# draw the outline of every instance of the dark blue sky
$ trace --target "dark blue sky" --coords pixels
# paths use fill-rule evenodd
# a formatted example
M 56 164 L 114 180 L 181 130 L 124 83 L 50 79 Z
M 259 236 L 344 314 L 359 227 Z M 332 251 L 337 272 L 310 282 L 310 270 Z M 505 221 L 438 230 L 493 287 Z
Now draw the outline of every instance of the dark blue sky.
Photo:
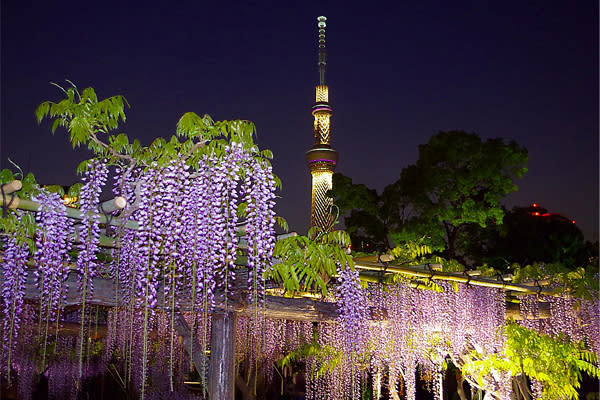
M 1 164 L 7 166 L 7 157 L 36 174 L 40 183 L 73 183 L 76 164 L 87 156 L 85 150 L 72 151 L 63 131 L 51 136 L 49 124 L 36 125 L 33 111 L 42 100 L 58 100 L 61 94 L 47 82 L 70 79 L 81 88 L 93 86 L 101 98 L 122 93 L 131 105 L 124 131 L 148 144 L 153 137 L 171 135 L 182 112 L 208 113 L 215 119 L 250 119 L 257 124 L 259 146 L 275 151 L 274 167 L 284 184 L 277 208 L 295 231 L 304 232 L 309 222 L 310 176 L 304 162 L 304 153 L 312 144 L 312 118 L 310 111 L 318 78 L 316 16 L 327 15 L 328 82 L 332 107 L 333 145 L 340 153 L 339 171 L 378 190 L 397 179 L 402 168 L 417 161 L 417 147 L 440 130 L 462 129 L 488 138 L 499 137 L 515 140 L 530 151 L 529 174 L 518 183 L 519 191 L 508 198 L 506 205 L 526 205 L 535 201 L 551 211 L 573 218 L 589 239 L 598 239 L 598 1 L 541 1 L 455 2 L 441 1 L 365 2 L 222 2 L 84 2 L 35 2 L 3 0 L 1 27 Z

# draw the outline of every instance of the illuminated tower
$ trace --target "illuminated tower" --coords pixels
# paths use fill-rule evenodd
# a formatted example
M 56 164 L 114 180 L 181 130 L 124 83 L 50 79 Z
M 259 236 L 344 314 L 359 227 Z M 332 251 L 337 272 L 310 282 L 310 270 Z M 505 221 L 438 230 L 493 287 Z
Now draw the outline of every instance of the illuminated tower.
M 332 177 L 338 159 L 336 151 L 332 149 L 330 144 L 331 138 L 330 119 L 332 109 L 328 101 L 328 88 L 325 84 L 326 53 L 325 40 L 326 17 L 320 15 L 317 19 L 319 34 L 319 57 L 318 62 L 320 81 L 316 89 L 316 100 L 312 110 L 314 118 L 314 144 L 306 154 L 306 158 L 312 177 L 311 223 L 311 227 L 317 226 L 325 230 L 331 230 L 334 221 L 330 210 L 334 200 L 326 195 L 327 191 L 332 189 Z

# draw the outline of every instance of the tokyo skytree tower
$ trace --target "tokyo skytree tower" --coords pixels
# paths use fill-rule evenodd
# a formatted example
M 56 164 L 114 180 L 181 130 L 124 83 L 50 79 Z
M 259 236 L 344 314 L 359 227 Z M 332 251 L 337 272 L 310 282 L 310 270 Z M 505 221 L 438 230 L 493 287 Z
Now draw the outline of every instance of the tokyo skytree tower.
M 326 196 L 327 191 L 332 189 L 332 177 L 338 158 L 337 153 L 331 146 L 331 133 L 330 120 L 332 109 L 328 101 L 328 88 L 325 83 L 326 53 L 325 39 L 326 17 L 320 15 L 317 19 L 318 33 L 318 43 L 319 53 L 318 62 L 320 81 L 316 88 L 316 99 L 311 111 L 314 117 L 314 144 L 306 154 L 306 158 L 312 177 L 311 223 L 311 227 L 318 227 L 327 231 L 331 230 L 334 222 L 334 217 L 330 211 L 333 204 L 333 199 Z

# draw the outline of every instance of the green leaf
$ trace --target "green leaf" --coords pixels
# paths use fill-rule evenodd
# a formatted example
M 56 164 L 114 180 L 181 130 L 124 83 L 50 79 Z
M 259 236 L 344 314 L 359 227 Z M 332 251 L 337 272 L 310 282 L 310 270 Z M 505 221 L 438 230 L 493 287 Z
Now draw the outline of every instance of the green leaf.
M 58 126 L 63 124 L 61 123 L 64 122 L 60 119 L 56 119 L 53 123 L 51 128 L 51 132 L 54 134 Z
M 11 170 L 7 169 L 2 169 L 0 172 L 0 184 L 3 184 L 8 183 L 14 180 L 15 179 L 13 174 Z
M 265 149 L 266 150 L 262 150 L 260 154 L 263 157 L 269 159 L 273 159 L 273 154 L 271 150 Z
M 196 137 L 200 137 L 201 133 L 206 131 L 207 127 L 211 125 L 206 122 L 211 122 L 210 117 L 206 116 L 202 117 L 193 112 L 185 112 L 179 120 L 177 124 L 176 135 L 179 136 L 185 136 L 189 138 Z
M 284 218 L 280 216 L 277 216 L 275 217 L 276 221 L 277 225 L 278 225 L 286 232 L 290 231 L 289 230 L 289 227 L 287 222 Z
M 79 182 L 78 182 L 69 187 L 67 192 L 67 196 L 70 197 L 75 197 L 79 198 L 81 189 L 83 186 L 83 184 Z M 87 170 L 87 165 L 86 168 Z
M 43 102 L 37 107 L 35 111 L 36 117 L 38 124 L 41 123 L 42 119 L 47 116 L 50 110 L 50 102 Z
M 76 172 L 79 174 L 83 174 L 88 170 L 89 166 L 89 164 L 91 160 L 83 160 L 77 167 Z
M 62 196 L 66 193 L 64 193 L 64 189 L 62 186 L 58 185 L 46 185 L 42 187 L 47 191 L 51 193 L 56 193 L 60 196 Z

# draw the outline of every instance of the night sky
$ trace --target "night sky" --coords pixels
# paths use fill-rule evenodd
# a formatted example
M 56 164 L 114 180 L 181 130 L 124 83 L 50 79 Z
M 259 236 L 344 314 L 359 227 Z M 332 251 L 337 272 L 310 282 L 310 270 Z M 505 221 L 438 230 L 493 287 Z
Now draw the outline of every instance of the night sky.
M 205 2 L 201 1 L 89 2 L 2 0 L 1 13 L 1 167 L 8 167 L 8 157 L 43 183 L 71 184 L 77 180 L 74 170 L 79 162 L 90 155 L 83 149 L 73 151 L 63 130 L 51 136 L 49 123 L 37 125 L 33 111 L 43 100 L 61 100 L 62 94 L 48 82 L 74 81 L 81 89 L 92 85 L 101 98 L 122 93 L 131 104 L 123 131 L 147 144 L 155 137 L 173 135 L 178 118 L 187 111 L 210 115 L 215 119 L 250 119 L 257 125 L 259 147 L 274 150 L 273 167 L 284 183 L 277 208 L 293 230 L 303 233 L 308 228 L 310 207 L 310 176 L 303 157 L 312 144 L 312 105 L 318 77 L 316 16 L 327 15 L 327 82 L 334 111 L 332 145 L 339 153 L 338 171 L 379 190 L 397 179 L 402 168 L 417 161 L 417 147 L 439 131 L 458 129 L 476 133 L 485 138 L 500 137 L 518 142 L 530 151 L 529 174 L 517 183 L 520 188 L 504 204 L 526 206 L 533 202 L 575 220 L 588 239 L 598 240 L 598 120 L 598 0 L 568 1 L 398 1 L 393 5 L 373 1 L 305 2 Z

